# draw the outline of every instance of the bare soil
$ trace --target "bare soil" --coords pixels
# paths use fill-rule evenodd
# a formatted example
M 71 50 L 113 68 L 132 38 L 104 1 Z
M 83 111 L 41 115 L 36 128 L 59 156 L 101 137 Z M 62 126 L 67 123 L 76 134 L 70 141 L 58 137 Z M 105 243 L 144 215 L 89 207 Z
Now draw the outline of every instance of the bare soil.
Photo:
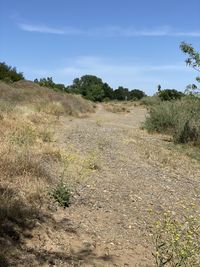
M 84 180 L 78 179 L 74 185 L 72 202 L 69 208 L 64 209 L 53 206 L 49 207 L 51 215 L 46 223 L 37 223 L 37 227 L 28 232 L 23 245 L 28 253 L 18 266 L 30 266 L 94 266 L 98 267 L 115 266 L 147 267 L 154 266 L 152 238 L 151 232 L 156 212 L 161 212 L 170 209 L 177 211 L 182 209 L 184 203 L 193 203 L 200 207 L 199 193 L 200 189 L 200 173 L 199 162 L 192 159 L 168 146 L 170 141 L 169 137 L 158 135 L 150 135 L 140 128 L 142 122 L 146 115 L 146 109 L 141 107 L 131 107 L 129 113 L 112 113 L 105 110 L 103 106 L 99 105 L 96 113 L 86 118 L 74 118 L 60 117 L 60 125 L 56 128 L 55 140 L 62 149 L 72 149 L 82 156 L 90 154 L 94 157 L 89 163 L 90 172 Z

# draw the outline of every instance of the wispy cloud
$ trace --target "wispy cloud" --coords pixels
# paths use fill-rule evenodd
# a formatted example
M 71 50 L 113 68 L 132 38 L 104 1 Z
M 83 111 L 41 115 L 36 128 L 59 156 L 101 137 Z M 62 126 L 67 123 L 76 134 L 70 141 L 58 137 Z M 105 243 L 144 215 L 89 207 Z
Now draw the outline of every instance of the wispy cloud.
M 68 73 L 76 71 L 78 72 L 82 72 L 82 71 L 90 73 L 96 72 L 118 74 L 116 73 L 125 72 L 135 74 L 140 72 L 152 72 L 157 71 L 155 72 L 170 71 L 179 71 L 188 70 L 183 63 L 168 64 L 158 65 L 142 65 L 137 62 L 138 63 L 132 63 L 126 64 L 122 62 L 118 62 L 114 63 L 108 62 L 104 59 L 99 57 L 89 56 L 83 56 L 75 59 L 70 63 L 69 62 L 70 67 L 63 68 L 62 72 Z
M 32 32 L 45 33 L 62 35 L 77 36 L 86 36 L 109 37 L 200 37 L 200 30 L 196 31 L 185 31 L 173 29 L 171 27 L 167 26 L 160 27 L 152 29 L 136 29 L 133 27 L 125 27 L 111 26 L 99 28 L 84 29 L 72 27 L 55 28 L 44 25 L 37 25 L 21 23 L 22 24 L 18 24 L 19 28 L 24 31 Z
M 117 36 L 117 35 L 121 36 L 132 37 L 168 37 L 183 37 L 181 36 L 190 37 L 200 37 L 200 31 L 180 31 L 172 28 L 168 26 L 163 26 L 165 27 L 160 27 L 153 29 L 141 29 L 137 30 L 131 27 L 129 28 L 113 27 L 109 29 L 110 28 L 106 28 L 111 37 L 111 35 Z
M 44 33 L 57 34 L 62 34 L 60 35 L 66 34 L 64 33 L 66 32 L 61 29 L 52 28 L 44 25 L 39 25 L 23 24 L 18 24 L 19 28 L 23 30 L 23 31 L 32 32 Z

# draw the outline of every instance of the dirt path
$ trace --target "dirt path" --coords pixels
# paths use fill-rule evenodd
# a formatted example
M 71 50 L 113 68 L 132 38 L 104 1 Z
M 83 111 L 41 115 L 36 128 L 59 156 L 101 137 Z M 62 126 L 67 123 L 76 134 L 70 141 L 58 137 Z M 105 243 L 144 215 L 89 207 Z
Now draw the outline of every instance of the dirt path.
M 77 189 L 71 207 L 63 211 L 59 209 L 54 213 L 54 217 L 58 224 L 64 225 L 66 230 L 51 232 L 51 239 L 46 238 L 46 250 L 52 251 L 51 258 L 54 266 L 105 266 L 153 266 L 151 234 L 150 228 L 154 219 L 154 212 L 169 209 L 180 209 L 182 202 L 193 202 L 199 206 L 200 179 L 200 172 L 199 163 L 169 148 L 169 144 L 164 137 L 157 135 L 149 135 L 139 127 L 145 116 L 146 110 L 140 107 L 132 108 L 131 113 L 117 114 L 108 112 L 100 105 L 96 113 L 87 118 L 81 119 L 62 119 L 62 127 L 58 129 L 57 140 L 63 149 L 71 147 L 81 155 L 93 155 L 91 171 L 86 180 L 76 185 Z

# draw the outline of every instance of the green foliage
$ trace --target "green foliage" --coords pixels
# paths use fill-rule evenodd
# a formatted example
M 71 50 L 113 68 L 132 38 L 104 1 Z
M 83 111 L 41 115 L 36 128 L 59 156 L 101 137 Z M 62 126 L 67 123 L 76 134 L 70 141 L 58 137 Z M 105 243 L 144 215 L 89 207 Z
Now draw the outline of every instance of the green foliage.
M 40 85 L 41 86 L 42 86 L 54 89 L 56 91 L 65 91 L 65 89 L 66 89 L 64 84 L 58 84 L 54 83 L 52 77 L 49 77 L 45 78 L 40 78 L 40 80 L 36 79 L 35 78 L 34 82 Z
M 131 100 L 139 100 L 146 96 L 144 92 L 138 89 L 134 89 L 129 92 L 129 96 L 128 99 Z
M 93 101 L 101 101 L 104 99 L 105 95 L 104 88 L 106 87 L 102 80 L 99 78 L 95 76 L 91 75 L 85 75 L 80 78 L 75 78 L 72 85 L 68 87 L 69 92 L 80 94 L 87 99 Z
M 113 98 L 113 89 L 106 83 L 105 82 L 103 86 L 104 94 L 104 102 L 105 100 L 105 99 L 109 99 L 112 100 Z
M 198 52 L 193 48 L 191 44 L 188 44 L 184 42 L 182 42 L 180 46 L 180 48 L 184 53 L 188 55 L 188 57 L 185 62 L 186 62 L 186 64 L 190 66 L 196 70 L 196 71 L 200 72 L 200 56 L 199 52 Z M 191 89 L 193 90 L 190 92 L 193 92 L 197 94 L 200 93 L 200 92 L 196 85 L 194 88 L 194 85 Z M 200 76 L 196 77 L 197 82 L 200 82 Z
M 180 99 L 180 98 L 185 95 L 183 93 L 178 91 L 174 89 L 166 89 L 164 90 L 159 91 L 158 95 L 162 101 L 168 101 Z
M 4 62 L 0 62 L 0 80 L 2 80 L 6 82 L 15 82 L 21 80 L 25 79 L 24 78 L 23 73 L 19 72 L 16 71 L 18 70 L 14 67 L 9 66 Z
M 80 94 L 87 99 L 91 100 L 92 101 L 100 101 L 117 100 L 121 101 L 128 100 L 138 100 L 145 96 L 144 92 L 138 89 L 133 89 L 135 90 L 129 91 L 128 89 L 121 86 L 114 90 L 106 83 L 103 82 L 102 79 L 92 75 L 86 75 L 79 78 L 74 79 L 73 83 L 72 85 L 67 87 L 67 91 L 72 93 L 79 94 Z
M 63 179 L 61 179 L 61 180 L 57 186 L 51 190 L 50 195 L 60 206 L 64 208 L 69 207 L 70 201 L 71 193 L 67 186 L 66 185 L 63 181 Z
M 144 126 L 149 132 L 153 132 L 170 133 L 174 128 L 177 122 L 177 116 L 176 109 L 173 102 L 162 102 L 161 103 L 151 106 L 149 111 L 149 115 L 146 119 Z
M 174 212 L 169 211 L 165 213 L 163 217 L 157 221 L 155 226 L 153 236 L 155 248 L 155 253 L 153 253 L 155 258 L 155 262 L 157 267 L 162 267 L 166 266 L 173 267 L 196 267 L 200 266 L 200 257 L 199 259 L 200 251 L 200 217 L 196 215 L 195 216 L 191 215 L 185 216 L 178 218 Z
M 113 98 L 120 101 L 127 100 L 128 100 L 129 96 L 129 90 L 126 88 L 124 88 L 121 86 L 113 92 L 114 97 Z
M 188 120 L 184 123 L 184 124 L 182 128 L 177 132 L 176 132 L 174 137 L 176 138 L 175 140 L 179 143 L 186 143 L 197 142 L 200 138 L 200 133 L 199 129 Z
M 196 97 L 190 97 L 186 96 L 180 100 L 169 102 L 160 102 L 160 103 L 150 107 L 149 115 L 146 119 L 144 126 L 148 131 L 154 131 L 162 133 L 168 133 L 172 135 L 175 142 L 178 143 L 190 143 L 199 146 L 200 144 L 200 99 Z

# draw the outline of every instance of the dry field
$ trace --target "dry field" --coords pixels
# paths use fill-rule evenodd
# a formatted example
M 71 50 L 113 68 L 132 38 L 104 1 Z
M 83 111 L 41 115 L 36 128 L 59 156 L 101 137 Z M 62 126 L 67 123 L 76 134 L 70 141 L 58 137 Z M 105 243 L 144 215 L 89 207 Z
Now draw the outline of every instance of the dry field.
M 56 266 L 60 267 L 69 266 L 120 266 L 150 267 L 155 266 L 153 255 L 154 249 L 152 242 L 152 229 L 158 213 L 172 210 L 177 213 L 184 214 L 188 206 L 193 205 L 195 212 L 199 212 L 200 172 L 200 163 L 171 147 L 169 137 L 160 135 L 150 135 L 140 128 L 141 122 L 145 120 L 146 112 L 144 107 L 128 105 L 129 112 L 116 112 L 100 104 L 97 105 L 95 114 L 93 105 L 76 96 L 62 95 L 37 88 L 30 83 L 26 84 L 17 84 L 14 88 L 0 83 L 0 124 L 0 184 L 0 222 L 1 226 L 0 235 L 0 266 Z M 50 198 L 49 192 L 62 178 L 72 192 L 71 205 L 64 210 Z M 34 94 L 29 90 L 35 90 Z

